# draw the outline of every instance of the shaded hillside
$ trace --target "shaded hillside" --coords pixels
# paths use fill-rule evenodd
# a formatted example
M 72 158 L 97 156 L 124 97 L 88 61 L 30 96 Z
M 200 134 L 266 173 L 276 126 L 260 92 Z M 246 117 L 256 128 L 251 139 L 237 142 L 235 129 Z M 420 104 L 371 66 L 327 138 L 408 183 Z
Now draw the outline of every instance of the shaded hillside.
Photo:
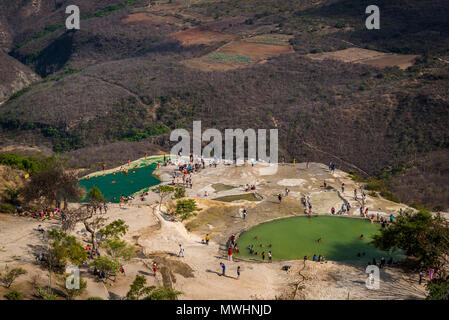
M 449 152 L 443 151 L 431 152 L 416 159 L 410 167 L 405 169 L 400 173 L 393 176 L 390 180 L 390 184 L 394 193 L 398 196 L 401 201 L 419 206 L 424 204 L 436 211 L 448 211 L 449 207 L 446 200 L 449 199 L 449 190 L 445 186 L 449 185 Z
M 15 94 L 21 90 L 28 87 L 33 83 L 40 80 L 40 77 L 31 70 L 26 66 L 1 51 L 0 52 L 0 105 L 6 101 L 14 94 Z
M 84 159 L 80 162 L 73 161 L 74 166 L 88 166 L 89 161 L 122 161 L 124 157 L 140 156 L 142 150 L 169 150 L 168 132 L 175 128 L 191 129 L 193 120 L 202 120 L 204 128 L 279 128 L 280 153 L 286 160 L 336 162 L 339 167 L 367 175 L 379 175 L 385 169 L 401 166 L 416 158 L 425 159 L 436 169 L 440 155 L 446 156 L 449 149 L 449 84 L 448 5 L 447 1 L 378 1 L 381 11 L 381 30 L 368 31 L 364 26 L 366 1 L 323 1 L 255 0 L 201 1 L 189 7 L 180 6 L 182 1 L 145 8 L 149 1 L 79 1 L 83 17 L 81 30 L 68 32 L 62 27 L 65 17 L 63 9 L 68 2 L 60 0 L 60 8 L 43 0 L 41 10 L 27 16 L 29 2 L 24 0 L 21 5 L 8 3 L 6 9 L 9 14 L 23 16 L 23 21 L 7 19 L 9 29 L 14 31 L 10 54 L 27 65 L 45 79 L 18 93 L 0 108 L 0 139 L 5 144 L 18 143 L 51 147 L 57 152 L 69 152 L 70 157 Z M 170 35 L 175 32 L 199 26 L 204 30 L 225 34 L 224 39 L 239 39 L 270 34 L 284 34 L 292 37 L 290 43 L 296 52 L 267 58 L 263 63 L 228 71 L 203 72 L 185 62 L 190 59 L 204 57 L 231 40 L 184 45 Z M 331 60 L 315 61 L 304 54 L 341 50 L 349 47 L 374 49 L 384 52 L 414 53 L 419 55 L 413 66 L 404 71 L 394 67 L 383 68 Z M 413 196 L 408 200 L 423 203 L 449 205 L 448 199 Z M 399 193 L 411 178 L 393 180 Z M 444 179 L 434 179 L 435 186 L 447 190 Z M 33 31 L 28 28 L 33 17 L 39 20 Z M 121 148 L 128 150 L 125 156 L 115 151 Z

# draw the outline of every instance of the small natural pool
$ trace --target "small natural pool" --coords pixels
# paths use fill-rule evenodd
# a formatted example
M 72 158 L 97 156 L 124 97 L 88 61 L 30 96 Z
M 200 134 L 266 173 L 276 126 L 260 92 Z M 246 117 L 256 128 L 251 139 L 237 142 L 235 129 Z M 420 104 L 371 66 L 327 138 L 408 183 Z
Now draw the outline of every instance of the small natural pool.
M 381 227 L 379 224 L 360 219 L 340 217 L 320 216 L 316 217 L 295 217 L 276 220 L 258 225 L 240 235 L 237 241 L 240 250 L 239 257 L 261 260 L 261 254 L 264 250 L 267 261 L 268 251 L 272 252 L 273 260 L 291 260 L 302 259 L 306 255 L 310 261 L 314 254 L 325 256 L 327 260 L 338 261 L 357 264 L 366 264 L 374 258 L 379 262 L 382 256 L 387 260 L 391 257 L 395 260 L 404 257 L 399 253 L 389 254 L 378 249 L 370 244 L 373 235 L 378 232 Z M 251 255 L 248 246 L 253 245 L 257 255 Z M 364 237 L 360 239 L 362 233 Z M 316 241 L 321 238 L 321 242 Z M 359 252 L 361 256 L 357 257 Z
M 115 203 L 119 202 L 120 195 L 129 196 L 144 189 L 151 187 L 160 183 L 160 181 L 152 174 L 157 167 L 157 163 L 153 163 L 146 166 L 129 169 L 128 174 L 117 172 L 104 175 L 93 176 L 88 179 L 81 179 L 78 184 L 87 191 L 87 192 L 95 186 L 99 188 L 107 201 Z

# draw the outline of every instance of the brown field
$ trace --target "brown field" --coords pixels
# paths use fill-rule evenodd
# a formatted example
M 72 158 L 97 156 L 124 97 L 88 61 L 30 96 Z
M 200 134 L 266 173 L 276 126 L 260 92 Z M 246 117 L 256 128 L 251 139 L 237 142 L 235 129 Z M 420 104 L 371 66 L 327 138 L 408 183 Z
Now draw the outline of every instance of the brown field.
M 308 54 L 307 56 L 315 60 L 320 60 L 331 59 L 346 62 L 366 64 L 382 68 L 396 66 L 402 69 L 405 69 L 413 65 L 414 62 L 418 55 L 409 55 L 386 53 L 370 50 L 358 48 L 350 48 L 333 52 L 328 52 L 312 54 Z
M 204 71 L 226 71 L 235 69 L 239 67 L 240 66 L 214 62 L 209 61 L 199 58 L 194 58 L 196 59 L 185 60 L 184 63 L 186 66 Z
M 186 30 L 181 31 L 171 34 L 171 36 L 182 42 L 183 45 L 187 46 L 191 45 L 206 44 L 223 41 L 229 41 L 234 39 L 237 37 L 234 35 L 226 34 L 210 30 L 203 27 L 196 27 L 198 28 L 193 28 Z
M 186 65 L 190 67 L 198 68 L 204 71 L 210 71 L 221 70 L 223 71 L 245 67 L 259 63 L 265 63 L 268 58 L 282 54 L 294 52 L 293 48 L 288 43 L 289 36 L 281 35 L 274 37 L 270 35 L 262 35 L 242 40 L 234 40 L 224 45 L 211 54 L 198 58 L 185 61 Z M 223 58 L 214 58 L 218 56 Z
M 161 16 L 148 13 L 134 13 L 129 15 L 124 19 L 122 19 L 122 22 L 128 24 L 174 24 L 182 22 L 181 20 L 176 18 L 172 16 Z
M 288 45 L 274 45 L 270 44 L 254 43 L 247 41 L 234 41 L 230 43 L 223 46 L 216 51 L 219 52 L 234 54 L 242 55 L 251 57 L 251 61 L 256 61 L 258 62 L 272 56 L 274 56 L 285 53 L 293 52 L 293 49 Z

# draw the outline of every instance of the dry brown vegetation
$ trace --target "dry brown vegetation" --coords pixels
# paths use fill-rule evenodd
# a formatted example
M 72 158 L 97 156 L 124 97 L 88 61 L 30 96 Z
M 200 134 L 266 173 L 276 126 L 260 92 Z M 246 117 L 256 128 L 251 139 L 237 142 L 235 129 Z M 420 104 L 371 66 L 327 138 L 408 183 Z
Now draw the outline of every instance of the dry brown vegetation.
M 63 24 L 65 15 L 62 9 L 66 2 L 61 0 L 57 9 L 46 3 L 37 14 L 39 18 L 32 33 L 29 27 L 36 17 L 28 16 L 21 9 L 28 8 L 30 1 L 24 1 L 22 6 L 9 2 L 1 7 L 9 16 L 23 19 L 2 19 L 2 25 L 7 25 L 12 39 L 11 54 L 46 79 L 21 92 L 0 107 L 1 143 L 52 147 L 57 152 L 69 152 L 74 165 L 87 166 L 98 161 L 119 162 L 128 157 L 141 156 L 143 150 L 169 149 L 168 134 L 153 129 L 163 124 L 170 129 L 182 127 L 190 129 L 194 120 L 202 120 L 204 128 L 265 128 L 278 127 L 281 155 L 287 160 L 333 161 L 340 167 L 374 175 L 429 154 L 428 163 L 438 154 L 447 154 L 449 145 L 448 120 L 448 61 L 447 1 L 432 0 L 430 6 L 419 1 L 380 1 L 384 24 L 379 32 L 366 32 L 356 12 L 364 12 L 367 1 L 282 1 L 264 0 L 201 2 L 188 7 L 181 3 L 145 8 L 148 2 L 140 0 L 129 6 L 100 17 L 82 20 L 82 30 L 67 33 L 63 29 L 49 30 L 44 36 L 33 39 L 33 34 L 49 25 Z M 80 1 L 81 11 L 91 14 L 111 5 L 110 1 L 86 1 Z M 370 64 L 345 63 L 333 60 L 315 61 L 305 56 L 310 53 L 366 62 Z M 443 180 L 431 178 L 441 190 L 448 190 Z M 413 196 L 419 204 L 429 199 L 432 192 L 423 197 Z M 126 156 L 114 151 L 122 147 Z M 419 54 L 415 63 L 403 71 L 412 61 Z M 406 180 L 396 180 L 400 187 Z M 368 57 L 358 55 L 368 52 Z
M 309 54 L 307 55 L 311 58 L 317 60 L 331 59 L 339 61 L 354 63 L 361 63 L 381 68 L 390 67 L 394 67 L 396 66 L 403 70 L 404 70 L 413 65 L 415 61 L 419 56 L 417 55 L 407 55 L 386 53 L 358 48 L 350 48 L 332 52 Z

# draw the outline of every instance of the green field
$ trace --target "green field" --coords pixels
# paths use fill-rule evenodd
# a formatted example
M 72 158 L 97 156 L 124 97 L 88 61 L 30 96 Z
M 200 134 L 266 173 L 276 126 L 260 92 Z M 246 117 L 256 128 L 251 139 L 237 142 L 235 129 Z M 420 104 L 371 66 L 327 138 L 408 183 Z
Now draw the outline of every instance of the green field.
M 222 52 L 213 52 L 204 57 L 204 59 L 211 61 L 215 61 L 223 63 L 248 64 L 251 62 L 251 57 L 243 55 L 226 53 Z
M 220 197 L 212 199 L 212 200 L 225 202 L 242 201 L 240 200 L 253 201 L 259 201 L 259 199 L 253 194 L 255 193 L 246 193 L 244 194 L 232 195 Z
M 216 183 L 218 184 L 213 184 L 212 186 L 216 192 L 225 191 L 230 190 L 236 188 L 233 186 L 220 183 Z
M 239 257 L 261 260 L 261 254 L 264 250 L 266 259 L 268 251 L 272 250 L 273 260 L 285 260 L 302 259 L 306 254 L 311 261 L 314 254 L 326 256 L 326 260 L 340 261 L 357 264 L 366 264 L 374 258 L 378 261 L 383 257 L 388 260 L 391 255 L 395 260 L 402 257 L 401 253 L 390 254 L 379 250 L 370 244 L 372 235 L 378 232 L 380 225 L 376 223 L 372 224 L 368 221 L 359 219 L 338 217 L 319 216 L 321 217 L 296 217 L 277 220 L 259 225 L 243 233 L 237 240 L 240 250 Z M 248 248 L 251 243 L 259 254 L 255 255 L 250 254 Z M 357 254 L 365 252 L 365 256 L 357 257 Z M 360 234 L 364 234 L 364 239 L 360 239 Z M 317 241 L 321 237 L 321 244 Z M 254 240 L 257 235 L 258 240 Z
M 159 184 L 161 182 L 152 174 L 157 165 L 156 163 L 149 164 L 151 165 L 130 169 L 128 174 L 118 172 L 105 175 L 94 176 L 88 179 L 83 179 L 78 182 L 80 186 L 88 191 L 94 186 L 98 187 L 104 195 L 106 200 L 115 203 L 119 202 L 120 195 L 128 196 L 152 186 Z

